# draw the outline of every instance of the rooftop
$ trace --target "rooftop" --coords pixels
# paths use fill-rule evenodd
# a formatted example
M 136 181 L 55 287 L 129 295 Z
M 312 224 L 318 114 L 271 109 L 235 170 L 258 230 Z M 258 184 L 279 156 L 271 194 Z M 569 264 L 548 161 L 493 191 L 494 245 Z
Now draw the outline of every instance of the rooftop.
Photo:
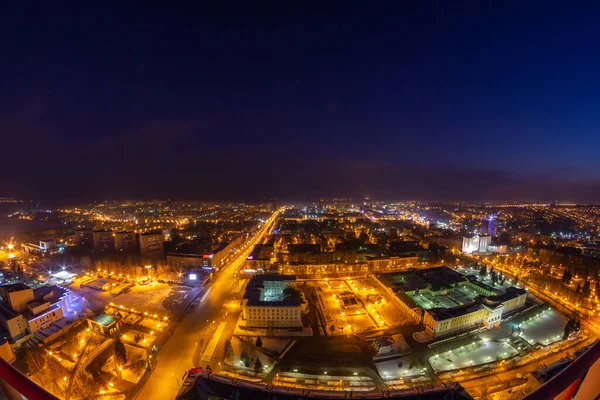
M 512 286 L 508 288 L 507 288 L 504 293 L 493 296 L 490 296 L 486 298 L 488 301 L 493 302 L 504 302 L 506 301 L 522 295 L 527 294 L 526 290 L 522 288 L 517 288 Z
M 35 308 L 40 306 L 41 305 L 48 303 L 46 300 L 41 299 L 37 299 L 27 303 L 27 305 L 28 307 Z
M 143 232 L 145 233 L 141 233 L 140 236 L 150 236 L 161 235 L 162 237 L 162 232 Z
M 472 313 L 481 309 L 482 309 L 482 305 L 476 302 L 472 302 L 464 305 L 451 308 L 437 308 L 429 309 L 428 312 L 437 320 L 443 320 L 463 315 Z
M 288 252 L 293 254 L 304 253 L 320 253 L 321 249 L 320 245 L 316 244 L 291 244 L 287 246 Z
M 16 283 L 2 286 L 9 292 L 9 293 L 26 290 L 31 289 L 30 287 L 20 282 Z
M 38 299 L 48 295 L 52 293 L 53 291 L 53 287 L 51 286 L 43 286 L 33 290 L 34 296 L 34 298 Z
M 267 300 L 264 296 L 264 290 L 265 282 L 293 282 L 297 279 L 295 275 L 282 275 L 270 274 L 268 275 L 257 275 L 250 280 L 246 288 L 244 295 L 248 305 L 293 306 L 299 306 L 301 302 L 300 294 L 295 290 L 290 288 L 282 288 L 281 293 L 270 293 L 268 294 L 274 298 Z
M 104 313 L 102 313 L 93 317 L 92 320 L 97 323 L 104 326 L 108 326 L 111 325 L 115 321 L 113 317 Z

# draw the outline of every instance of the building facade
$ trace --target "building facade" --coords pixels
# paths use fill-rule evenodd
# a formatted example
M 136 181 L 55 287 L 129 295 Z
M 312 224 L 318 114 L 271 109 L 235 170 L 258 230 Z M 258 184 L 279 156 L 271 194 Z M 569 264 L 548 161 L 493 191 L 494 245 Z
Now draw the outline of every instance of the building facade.
M 479 236 L 475 235 L 473 236 L 464 236 L 462 243 L 462 252 L 467 254 L 476 253 L 484 253 L 488 252 L 491 244 L 491 236 L 487 235 L 483 235 Z
M 49 286 L 33 289 L 21 283 L 0 286 L 0 295 L 3 299 L 0 303 L 0 320 L 6 332 L 11 343 L 20 343 L 25 340 L 38 330 L 46 328 L 53 323 L 63 318 L 72 301 L 69 290 L 58 286 Z
M 163 236 L 161 232 L 148 232 L 140 234 L 140 251 L 142 259 L 146 262 L 150 262 L 164 258 Z
M 92 229 L 80 228 L 75 230 L 75 237 L 76 245 L 81 247 L 85 247 L 92 248 L 94 245 L 94 235 Z
M 420 310 L 422 317 L 422 322 L 426 331 L 433 337 L 438 337 L 466 330 L 499 325 L 503 316 L 512 311 L 523 307 L 526 301 L 527 293 L 524 289 L 513 287 L 503 288 L 499 286 L 493 287 L 480 281 L 473 275 L 466 275 L 447 267 L 444 266 L 418 270 L 414 269 L 403 272 L 381 274 L 375 277 L 375 281 L 387 289 L 401 306 L 413 316 L 417 316 Z
M 136 249 L 137 245 L 136 237 L 136 233 L 132 231 L 120 231 L 115 234 L 115 249 L 118 251 L 132 251 Z
M 292 286 L 297 278 L 292 275 L 258 275 L 249 280 L 242 302 L 242 314 L 246 327 L 251 328 L 302 328 L 302 301 L 300 295 Z
M 94 246 L 95 250 L 100 251 L 105 251 L 113 249 L 115 244 L 113 233 L 111 230 L 94 230 L 93 233 L 94 242 Z

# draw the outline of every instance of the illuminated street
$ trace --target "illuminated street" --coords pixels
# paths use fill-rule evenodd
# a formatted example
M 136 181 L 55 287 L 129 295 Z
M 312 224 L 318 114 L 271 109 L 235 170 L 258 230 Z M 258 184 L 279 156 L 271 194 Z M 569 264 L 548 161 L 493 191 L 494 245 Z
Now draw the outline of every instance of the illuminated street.
M 234 316 L 226 314 L 228 309 L 226 301 L 236 286 L 236 273 L 239 267 L 242 266 L 253 245 L 261 241 L 271 230 L 277 218 L 278 213 L 275 213 L 263 226 L 258 234 L 241 248 L 238 255 L 224 268 L 217 275 L 209 286 L 210 292 L 206 298 L 187 313 L 170 338 L 161 349 L 154 362 L 154 370 L 141 390 L 137 393 L 136 398 L 141 399 L 160 398 L 167 399 L 174 398 L 177 393 L 182 382 L 182 377 L 188 369 L 200 366 L 199 355 L 216 329 L 219 323 L 224 322 L 231 324 L 234 320 Z M 216 368 L 214 362 L 211 367 Z

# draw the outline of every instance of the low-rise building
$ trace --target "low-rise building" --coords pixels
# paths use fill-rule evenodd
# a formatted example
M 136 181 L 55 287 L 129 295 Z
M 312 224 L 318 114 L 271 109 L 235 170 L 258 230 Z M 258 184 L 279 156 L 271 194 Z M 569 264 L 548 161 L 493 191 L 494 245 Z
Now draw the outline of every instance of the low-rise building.
M 66 246 L 64 243 L 60 243 L 53 239 L 43 239 L 39 241 L 39 244 L 30 243 L 26 243 L 22 245 L 23 251 L 33 254 L 43 256 L 50 256 L 62 253 Z
M 259 272 L 261 273 L 270 269 L 271 265 L 271 259 L 273 255 L 273 246 L 271 246 L 260 244 L 256 244 L 251 253 L 248 255 L 244 265 L 245 272 L 254 273 Z
M 111 336 L 114 335 L 118 328 L 118 322 L 113 316 L 103 313 L 101 313 L 87 319 L 88 326 L 92 331 Z
M 246 327 L 253 328 L 302 328 L 302 299 L 300 293 L 292 287 L 297 278 L 293 275 L 258 275 L 249 280 L 242 302 L 243 314 L 243 320 L 245 320 Z
M 420 259 L 416 256 L 391 257 L 385 256 L 381 256 L 379 257 L 367 257 L 366 259 L 369 270 L 369 272 L 373 273 L 377 273 L 386 272 L 397 270 L 407 269 L 417 265 Z
M 72 301 L 69 290 L 58 286 L 47 286 L 33 289 L 22 283 L 0 286 L 0 295 L 2 299 L 0 303 L 0 321 L 8 333 L 9 339 L 12 343 L 19 343 L 25 340 L 32 334 L 39 330 L 47 327 L 54 322 L 63 318 Z
M 389 337 L 382 336 L 377 338 L 373 341 L 373 345 L 374 349 L 378 355 L 386 354 L 390 353 L 395 350 L 394 349 L 394 345 L 395 343 L 393 339 Z
M 503 315 L 524 306 L 526 301 L 527 293 L 524 289 L 513 287 L 506 288 L 494 287 L 480 281 L 473 275 L 466 276 L 455 270 L 444 266 L 419 270 L 413 269 L 403 272 L 381 274 L 376 277 L 376 281 L 387 288 L 390 293 L 394 295 L 397 302 L 412 316 L 417 317 L 420 309 L 422 317 L 422 322 L 426 331 L 433 337 L 444 336 L 455 332 L 482 327 L 490 327 L 499 325 Z

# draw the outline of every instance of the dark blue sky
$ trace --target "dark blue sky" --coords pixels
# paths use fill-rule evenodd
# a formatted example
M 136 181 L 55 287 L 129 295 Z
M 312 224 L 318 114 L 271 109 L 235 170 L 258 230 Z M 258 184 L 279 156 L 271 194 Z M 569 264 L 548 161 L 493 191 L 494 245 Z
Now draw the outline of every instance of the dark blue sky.
M 551 2 L 477 2 L 434 2 L 376 8 L 258 9 L 151 8 L 125 6 L 101 9 L 64 2 L 4 5 L 0 13 L 0 130 L 4 170 L 1 194 L 64 201 L 102 197 L 145 198 L 257 199 L 262 197 L 345 196 L 368 195 L 383 199 L 474 200 L 543 200 L 600 201 L 600 45 L 599 8 L 553 6 Z

